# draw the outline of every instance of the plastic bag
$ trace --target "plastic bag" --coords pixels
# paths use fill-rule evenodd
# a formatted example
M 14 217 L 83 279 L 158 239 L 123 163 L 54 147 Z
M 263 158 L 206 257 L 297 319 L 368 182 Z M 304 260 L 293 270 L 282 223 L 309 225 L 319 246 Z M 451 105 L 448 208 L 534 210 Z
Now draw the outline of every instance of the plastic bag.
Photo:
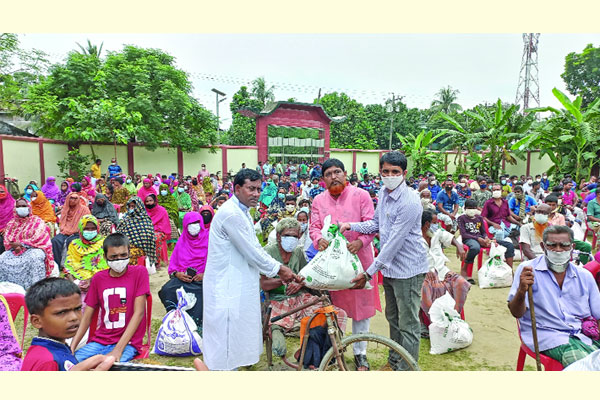
M 20 285 L 10 282 L 6 281 L 2 281 L 1 283 L 0 281 L 0 294 L 7 293 L 16 293 L 24 295 L 26 294 L 26 290 Z
M 154 263 L 151 263 L 150 259 L 147 256 L 145 259 L 146 270 L 147 269 L 149 275 L 157 274 L 156 273 L 156 267 Z
M 196 304 L 196 299 L 194 295 L 189 294 L 188 295 L 182 287 L 176 290 L 178 301 L 178 305 L 176 309 L 167 313 L 162 322 L 152 353 L 160 355 L 173 356 L 189 356 L 201 354 L 202 339 L 197 332 L 197 326 L 191 317 L 187 314 L 186 310 L 190 309 Z
M 489 257 L 478 272 L 479 287 L 482 289 L 491 288 L 510 287 L 512 284 L 513 276 L 511 267 L 504 262 L 505 258 L 504 255 L 506 251 L 505 247 L 493 243 L 491 246 Z
M 361 262 L 355 254 L 351 254 L 347 248 L 347 240 L 339 231 L 337 225 L 330 225 L 331 217 L 327 216 L 324 221 L 323 238 L 330 243 L 326 250 L 320 252 L 298 273 L 305 278 L 305 286 L 309 288 L 324 290 L 341 290 L 350 288 L 355 285 L 350 281 L 364 272 Z M 366 290 L 372 287 L 367 283 Z
M 588 355 L 584 358 L 573 363 L 566 367 L 563 371 L 600 371 L 600 350 L 596 350 Z
M 461 319 L 459 313 L 454 309 L 455 305 L 455 300 L 447 293 L 434 301 L 429 312 L 431 323 L 429 326 L 430 344 L 431 342 L 430 354 L 441 354 L 467 347 L 473 342 L 473 333 L 467 322 Z

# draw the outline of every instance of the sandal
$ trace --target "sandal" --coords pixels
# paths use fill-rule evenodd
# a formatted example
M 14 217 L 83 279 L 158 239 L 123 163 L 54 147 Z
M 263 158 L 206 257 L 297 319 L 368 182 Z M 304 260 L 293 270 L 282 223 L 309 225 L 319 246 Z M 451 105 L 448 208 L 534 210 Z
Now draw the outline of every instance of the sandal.
M 473 285 L 475 284 L 475 280 L 471 278 L 470 278 L 466 280 L 468 281 L 467 282 Z
M 366 355 L 354 355 L 354 360 L 357 371 L 368 371 L 370 370 L 370 366 L 367 360 L 367 359 Z

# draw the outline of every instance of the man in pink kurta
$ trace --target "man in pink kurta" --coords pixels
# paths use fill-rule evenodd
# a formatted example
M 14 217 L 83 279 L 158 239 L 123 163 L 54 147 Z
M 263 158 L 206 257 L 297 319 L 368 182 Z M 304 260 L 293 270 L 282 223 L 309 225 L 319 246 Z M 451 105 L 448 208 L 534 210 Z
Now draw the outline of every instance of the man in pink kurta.
M 321 232 L 326 215 L 331 215 L 331 223 L 336 224 L 344 222 L 363 221 L 371 220 L 374 215 L 373 203 L 368 192 L 362 189 L 346 184 L 345 172 L 343 163 L 336 159 L 329 159 L 323 165 L 323 176 L 328 190 L 316 196 L 313 202 L 310 221 L 311 221 L 309 234 L 315 248 L 321 251 L 325 245 Z M 344 310 L 353 321 L 353 333 L 359 333 L 368 332 L 370 317 L 375 316 L 375 310 L 381 310 L 377 280 L 376 276 L 370 281 L 372 289 L 330 291 L 331 297 L 334 305 Z M 348 231 L 343 234 L 349 242 L 349 250 L 354 252 L 358 249 L 357 255 L 365 271 L 373 263 L 374 257 L 372 242 L 375 235 L 367 235 Z M 366 361 L 366 341 L 354 346 L 355 361 L 358 367 L 368 368 Z

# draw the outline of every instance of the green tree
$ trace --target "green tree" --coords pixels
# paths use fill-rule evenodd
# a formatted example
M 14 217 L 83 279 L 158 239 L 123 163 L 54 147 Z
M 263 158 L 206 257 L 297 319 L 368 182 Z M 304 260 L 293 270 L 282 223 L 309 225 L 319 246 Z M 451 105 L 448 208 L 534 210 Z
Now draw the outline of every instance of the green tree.
M 246 86 L 242 86 L 234 95 L 230 104 L 230 108 L 232 115 L 232 123 L 229 129 L 223 139 L 224 143 L 231 145 L 256 145 L 256 123 L 255 119 L 247 117 L 238 113 L 238 109 L 247 108 L 251 109 L 256 112 L 262 111 L 263 104 L 258 100 L 252 98 Z
M 431 102 L 431 108 L 436 112 L 443 112 L 447 114 L 462 111 L 462 107 L 457 103 L 455 102 L 459 93 L 460 93 L 458 89 L 454 89 L 450 86 L 441 88 L 436 94 L 436 98 Z
M 47 54 L 39 50 L 25 50 L 20 47 L 18 35 L 10 33 L 0 33 L 0 109 L 4 109 L 16 113 L 21 113 L 21 105 L 26 97 L 30 86 L 38 82 L 41 75 L 45 72 L 48 65 Z
M 431 151 L 431 145 L 444 134 L 442 133 L 433 134 L 435 132 L 423 130 L 417 134 L 409 133 L 405 135 L 396 134 L 402 145 L 402 150 L 408 159 L 412 161 L 412 165 L 413 175 L 420 173 L 432 172 L 439 176 L 444 172 L 444 157 L 442 153 Z
M 345 120 L 341 122 L 331 124 L 330 135 L 330 147 L 335 148 L 377 149 L 377 141 L 374 129 L 369 123 L 365 108 L 362 104 L 343 93 L 334 92 L 327 94 L 320 98 L 318 102 L 323 106 L 327 114 L 331 116 L 346 116 Z
M 133 141 L 142 142 L 149 150 L 154 150 L 163 142 L 187 152 L 194 152 L 203 146 L 216 144 L 216 118 L 190 95 L 192 86 L 185 73 L 175 67 L 173 57 L 157 49 L 145 49 L 126 45 L 121 52 L 110 52 L 104 61 L 93 54 L 69 53 L 65 64 L 58 64 L 53 66 L 48 77 L 32 88 L 25 109 L 33 118 L 39 134 L 47 137 L 62 139 L 74 143 L 95 141 L 121 143 Z
M 81 49 L 81 54 L 86 55 L 94 56 L 100 59 L 102 50 L 103 44 L 102 42 L 99 47 L 95 45 L 92 45 L 92 44 L 88 38 L 87 43 L 87 47 L 84 48 L 83 46 L 78 43 L 77 44 L 80 49 Z
M 567 55 L 565 61 L 565 71 L 561 76 L 565 83 L 568 91 L 575 96 L 582 96 L 582 107 L 586 108 L 589 105 L 600 95 L 600 47 L 594 48 L 592 44 L 588 44 L 581 54 L 573 52 Z
M 259 77 L 252 81 L 252 86 L 251 93 L 254 99 L 259 100 L 264 107 L 268 102 L 273 102 L 275 99 L 274 92 L 275 86 L 267 87 L 266 81 L 265 81 L 264 77 Z
M 523 138 L 511 147 L 516 150 L 533 149 L 540 149 L 540 158 L 547 154 L 555 164 L 549 172 L 557 176 L 568 173 L 575 177 L 575 181 L 580 182 L 581 177 L 588 177 L 594 165 L 599 163 L 597 152 L 600 145 L 600 136 L 596 124 L 600 119 L 600 97 L 594 101 L 584 110 L 582 96 L 578 96 L 573 102 L 562 92 L 554 87 L 553 94 L 560 102 L 564 108 L 560 110 L 550 107 L 538 108 L 527 110 L 534 113 L 553 112 L 552 116 L 541 124 L 530 134 Z

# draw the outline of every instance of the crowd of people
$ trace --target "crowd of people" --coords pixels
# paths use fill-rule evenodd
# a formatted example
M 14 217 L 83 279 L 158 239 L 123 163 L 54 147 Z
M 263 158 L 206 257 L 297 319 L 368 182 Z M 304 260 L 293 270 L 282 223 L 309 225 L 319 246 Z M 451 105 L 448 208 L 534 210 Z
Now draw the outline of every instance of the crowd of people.
M 435 300 L 448 292 L 454 299 L 457 312 L 462 313 L 473 280 L 473 263 L 482 250 L 496 244 L 506 248 L 505 261 L 512 268 L 517 249 L 521 258 L 508 299 L 510 312 L 519 319 L 523 341 L 533 349 L 527 299 L 528 286 L 534 287 L 541 351 L 566 366 L 600 348 L 597 321 L 600 317 L 600 299 L 596 278 L 579 266 L 600 262 L 586 236 L 600 230 L 600 198 L 595 176 L 576 184 L 568 174 L 550 182 L 546 173 L 534 176 L 500 176 L 497 183 L 488 176 L 450 175 L 439 177 L 430 172 L 408 175 L 406 156 L 396 151 L 382 155 L 377 174 L 371 174 L 365 162 L 357 173 L 350 173 L 339 159 L 329 159 L 324 162 L 266 162 L 249 169 L 245 166 L 233 176 L 210 173 L 203 163 L 197 176 L 170 174 L 125 175 L 114 158 L 104 173 L 98 159 L 79 183 L 68 177 L 58 185 L 52 176 L 40 187 L 36 181 L 28 182 L 21 197 L 15 198 L 0 184 L 0 281 L 21 285 L 27 292 L 27 303 L 33 326 L 39 329 L 20 368 L 27 370 L 66 370 L 97 355 L 112 356 L 115 360 L 128 361 L 140 354 L 145 325 L 145 303 L 150 292 L 148 270 L 168 268 L 169 280 L 160 288 L 159 299 L 168 311 L 177 307 L 176 290 L 182 287 L 198 300 L 189 312 L 203 338 L 204 359 L 210 369 L 229 370 L 256 363 L 262 349 L 260 298 L 270 303 L 273 317 L 314 300 L 317 293 L 306 288 L 298 273 L 314 256 L 330 245 L 320 232 L 328 215 L 348 240 L 348 250 L 358 256 L 364 270 L 351 289 L 329 292 L 342 330 L 350 318 L 353 333 L 368 333 L 372 316 L 382 310 L 378 286 L 383 285 L 390 337 L 402 346 L 418 361 L 420 337 L 427 335 L 428 311 Z M 318 305 L 282 319 L 271 325 L 274 355 L 286 355 L 286 336 L 299 331 L 301 318 L 312 313 Z M 365 342 L 352 345 L 357 370 L 370 370 Z M 444 249 L 453 246 L 462 265 L 459 274 L 450 270 Z M 387 366 L 391 371 L 409 368 L 391 352 Z M 85 338 L 94 313 L 99 310 L 99 324 L 92 337 Z

